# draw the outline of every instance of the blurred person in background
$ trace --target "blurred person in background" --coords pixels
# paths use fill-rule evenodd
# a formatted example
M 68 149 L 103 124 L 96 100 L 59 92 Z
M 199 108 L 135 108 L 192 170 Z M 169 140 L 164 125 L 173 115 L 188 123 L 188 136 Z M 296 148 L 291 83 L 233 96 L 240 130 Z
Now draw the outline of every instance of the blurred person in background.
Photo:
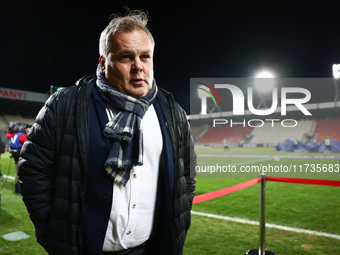
M 230 154 L 230 152 L 228 142 L 226 138 L 224 138 L 223 142 L 224 148 L 225 154 L 227 149 Z
M 9 139 L 9 146 L 10 158 L 13 158 L 15 163 L 16 170 L 15 183 L 15 191 L 16 195 L 20 195 L 21 194 L 20 187 L 18 180 L 18 162 L 20 155 L 20 153 L 22 146 L 27 139 L 27 134 L 28 128 L 26 124 L 22 124 L 19 122 L 10 122 L 7 134 L 7 138 Z
M 324 141 L 326 149 L 325 148 L 325 153 L 330 153 L 331 151 L 331 142 L 329 138 L 327 137 Z
M 0 135 L 0 160 L 1 158 L 1 154 L 5 152 L 6 148 L 6 145 L 4 141 L 2 139 Z M 1 161 L 0 163 L 0 181 L 4 180 L 4 178 L 1 167 Z

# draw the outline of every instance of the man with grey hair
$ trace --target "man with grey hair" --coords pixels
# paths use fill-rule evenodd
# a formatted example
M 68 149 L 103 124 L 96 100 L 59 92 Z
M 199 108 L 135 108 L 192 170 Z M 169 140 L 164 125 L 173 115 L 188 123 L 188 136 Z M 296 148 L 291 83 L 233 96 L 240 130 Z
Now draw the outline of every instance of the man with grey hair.
M 100 53 L 99 64 L 95 75 L 83 77 L 73 86 L 55 92 L 48 100 L 37 116 L 34 124 L 22 149 L 19 165 L 19 174 L 23 198 L 31 219 L 35 226 L 37 240 L 49 254 L 126 254 L 130 255 L 147 254 L 182 254 L 185 238 L 190 225 L 190 212 L 195 191 L 195 175 L 196 155 L 193 149 L 193 142 L 185 113 L 174 100 L 172 94 L 157 86 L 153 76 L 153 64 L 154 40 L 147 27 L 147 15 L 140 11 L 133 11 L 122 17 L 116 15 L 100 35 Z

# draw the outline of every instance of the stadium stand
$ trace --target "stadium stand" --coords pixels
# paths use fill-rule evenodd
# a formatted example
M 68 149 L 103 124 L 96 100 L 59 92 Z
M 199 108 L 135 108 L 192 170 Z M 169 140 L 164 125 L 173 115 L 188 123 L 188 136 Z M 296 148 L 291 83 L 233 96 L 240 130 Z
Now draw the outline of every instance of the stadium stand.
M 340 119 L 326 119 L 324 120 L 317 120 L 317 122 L 315 130 L 315 134 L 317 135 L 317 139 L 316 139 L 318 143 L 322 142 L 327 138 L 329 138 L 331 140 L 335 140 L 340 141 L 340 134 L 339 130 L 340 126 Z
M 0 135 L 3 141 L 5 141 L 8 147 L 8 140 L 6 134 L 8 130 L 9 124 L 11 122 L 20 122 L 26 124 L 32 124 L 36 121 L 35 120 L 34 118 L 25 118 L 20 115 L 13 115 L 7 114 L 1 115 L 0 113 Z
M 191 130 L 192 136 L 194 140 L 195 143 L 201 139 L 204 134 L 208 131 L 209 127 L 209 125 L 204 125 L 200 127 L 192 127 Z
M 266 123 L 260 128 L 254 128 L 251 133 L 253 137 L 249 143 L 256 144 L 267 144 L 276 142 L 281 143 L 285 141 L 286 139 L 295 140 L 295 138 L 302 141 L 306 134 L 313 133 L 313 129 L 315 125 L 315 120 L 304 120 L 298 121 L 297 127 L 291 128 L 287 127 L 283 127 L 280 123 L 275 123 L 273 128 L 271 123 Z
M 9 123 L 8 123 L 4 117 L 5 116 L 0 115 L 0 130 L 7 130 L 8 128 Z
M 225 137 L 228 140 L 229 144 L 239 144 L 242 139 L 246 136 L 250 134 L 253 128 L 248 126 L 245 127 L 241 126 L 232 126 L 234 127 L 226 126 L 219 126 L 217 127 L 210 127 L 209 129 L 202 137 L 197 143 L 198 144 L 222 144 Z
M 8 140 L 6 135 L 8 128 L 8 124 L 9 124 L 6 120 L 3 115 L 0 114 L 0 135 L 2 140 L 6 142 L 6 144 L 8 144 Z
M 7 128 L 10 122 L 18 122 L 27 124 L 31 124 L 35 122 L 35 119 L 33 118 L 25 118 L 19 115 L 11 115 L 5 114 L 4 117 L 6 120 L 8 124 L 7 123 Z
M 298 122 L 297 126 L 294 128 L 284 127 L 279 123 L 275 123 L 273 128 L 271 122 L 266 123 L 260 128 L 255 128 L 247 126 L 246 127 L 238 125 L 233 127 L 227 126 L 210 127 L 207 132 L 205 132 L 201 139 L 196 144 L 221 144 L 224 138 L 226 138 L 230 144 L 240 144 L 242 140 L 248 140 L 247 143 L 256 144 L 271 144 L 276 142 L 281 143 L 288 139 L 294 140 L 296 138 L 299 140 L 303 140 L 307 135 L 310 136 L 314 133 L 315 124 L 315 120 L 303 120 Z M 251 137 L 251 139 L 244 139 Z

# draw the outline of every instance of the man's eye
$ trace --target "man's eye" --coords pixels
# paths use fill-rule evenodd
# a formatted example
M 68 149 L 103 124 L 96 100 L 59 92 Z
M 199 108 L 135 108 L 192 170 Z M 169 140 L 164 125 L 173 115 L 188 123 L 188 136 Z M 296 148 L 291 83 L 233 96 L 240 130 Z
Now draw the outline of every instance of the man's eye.
M 151 57 L 148 55 L 143 55 L 142 58 L 147 59 Z
M 129 55 L 124 55 L 120 58 L 125 59 L 129 59 L 130 58 Z

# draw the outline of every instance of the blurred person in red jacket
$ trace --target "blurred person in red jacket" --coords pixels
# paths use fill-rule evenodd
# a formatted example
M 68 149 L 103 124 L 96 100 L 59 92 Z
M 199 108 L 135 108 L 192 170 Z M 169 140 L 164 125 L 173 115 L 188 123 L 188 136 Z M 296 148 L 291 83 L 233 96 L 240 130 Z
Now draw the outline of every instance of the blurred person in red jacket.
M 21 194 L 19 182 L 18 184 L 18 162 L 20 155 L 20 151 L 22 146 L 27 139 L 27 133 L 28 133 L 30 129 L 29 125 L 23 124 L 19 122 L 12 122 L 9 124 L 9 128 L 7 134 L 7 138 L 9 139 L 10 155 L 11 158 L 14 158 L 16 168 L 15 187 L 15 191 L 16 195 L 20 195 Z
M 2 139 L 0 135 L 0 160 L 1 158 L 1 154 L 5 152 L 6 150 L 6 145 L 4 141 Z M 4 177 L 1 170 L 1 163 L 0 165 L 0 181 L 4 180 Z

